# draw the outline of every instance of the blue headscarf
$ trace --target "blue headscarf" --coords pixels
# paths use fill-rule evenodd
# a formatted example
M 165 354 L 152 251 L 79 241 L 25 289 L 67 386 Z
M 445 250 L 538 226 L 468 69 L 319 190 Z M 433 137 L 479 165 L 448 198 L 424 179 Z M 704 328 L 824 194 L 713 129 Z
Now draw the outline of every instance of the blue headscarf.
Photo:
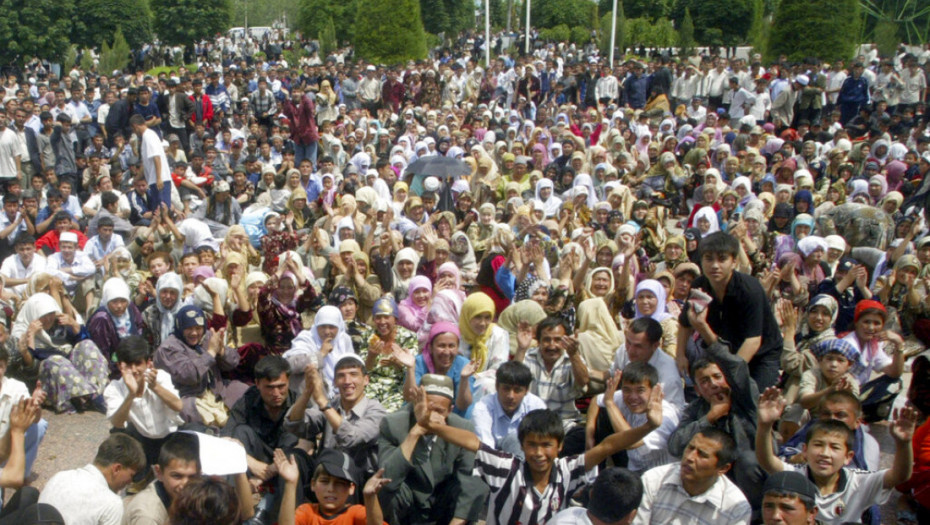
M 812 216 L 814 208 L 812 193 L 808 190 L 800 190 L 795 194 L 794 199 L 794 210 L 796 216 L 802 213 L 811 214 Z M 808 205 L 808 209 L 804 212 L 800 212 L 797 207 L 797 205 L 800 201 L 805 201 Z
M 184 337 L 183 331 L 188 328 L 196 326 L 202 327 L 206 330 L 206 318 L 202 309 L 193 305 L 186 305 L 179 310 L 175 317 L 175 323 L 173 335 L 186 345 L 187 343 Z M 199 350 L 201 345 L 199 343 L 194 347 Z

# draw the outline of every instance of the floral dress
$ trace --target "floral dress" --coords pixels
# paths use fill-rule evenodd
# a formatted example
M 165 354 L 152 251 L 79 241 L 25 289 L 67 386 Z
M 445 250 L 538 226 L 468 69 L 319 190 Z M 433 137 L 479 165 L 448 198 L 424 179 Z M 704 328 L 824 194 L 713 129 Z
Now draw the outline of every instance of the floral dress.
M 369 368 L 369 383 L 366 390 L 368 396 L 379 401 L 389 413 L 395 412 L 404 404 L 403 387 L 406 373 L 404 369 L 390 364 L 383 365 L 379 364 Z M 419 354 L 418 340 L 416 334 L 407 329 L 396 325 L 394 341 L 402 348 L 410 352 L 415 356 Z M 359 354 L 362 359 L 367 362 L 370 346 L 381 339 L 373 328 L 363 338 Z

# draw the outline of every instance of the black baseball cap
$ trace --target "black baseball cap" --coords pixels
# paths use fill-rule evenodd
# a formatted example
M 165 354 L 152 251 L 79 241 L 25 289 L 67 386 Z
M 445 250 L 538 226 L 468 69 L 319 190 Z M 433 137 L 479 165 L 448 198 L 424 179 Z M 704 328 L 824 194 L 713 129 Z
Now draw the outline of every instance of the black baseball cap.
M 335 477 L 355 483 L 355 477 L 352 472 L 353 466 L 351 458 L 343 452 L 332 448 L 327 448 L 322 451 L 318 457 L 318 465 L 323 467 L 328 474 Z
M 815 501 L 819 491 L 815 485 L 804 475 L 796 471 L 781 471 L 768 477 L 763 486 L 763 495 L 771 491 L 781 493 L 793 493 Z

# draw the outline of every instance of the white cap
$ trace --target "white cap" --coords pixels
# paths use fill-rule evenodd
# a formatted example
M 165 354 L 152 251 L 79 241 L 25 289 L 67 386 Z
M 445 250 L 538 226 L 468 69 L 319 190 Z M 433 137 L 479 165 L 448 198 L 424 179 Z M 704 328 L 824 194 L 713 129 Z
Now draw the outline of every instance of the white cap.
M 839 250 L 845 253 L 846 246 L 846 242 L 844 238 L 838 235 L 830 235 L 825 238 L 828 248 L 833 249 Z
M 78 238 L 76 233 L 68 231 L 69 232 L 64 232 L 60 234 L 59 242 L 71 242 L 77 244 L 78 242 Z
M 803 86 L 807 86 L 809 83 L 809 78 L 807 75 L 801 74 L 796 77 L 796 82 Z
M 440 190 L 440 181 L 435 177 L 431 176 L 426 178 L 423 182 L 423 186 L 426 191 L 434 192 Z

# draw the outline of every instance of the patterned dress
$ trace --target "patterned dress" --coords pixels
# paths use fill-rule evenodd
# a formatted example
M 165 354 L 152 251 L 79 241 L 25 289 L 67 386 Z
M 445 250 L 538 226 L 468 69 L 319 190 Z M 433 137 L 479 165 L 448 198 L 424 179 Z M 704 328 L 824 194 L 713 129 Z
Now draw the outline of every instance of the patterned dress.
M 405 379 L 405 369 L 389 364 L 384 365 L 379 364 L 369 369 L 369 384 L 366 389 L 366 393 L 370 398 L 378 400 L 385 408 L 389 414 L 399 409 L 405 402 L 403 395 L 403 387 Z M 396 324 L 395 331 L 395 342 L 404 349 L 410 352 L 415 356 L 419 354 L 418 340 L 416 334 Z M 359 353 L 360 357 L 367 362 L 370 345 L 381 339 L 374 328 L 364 335 Z
M 76 344 L 68 355 L 55 355 L 42 360 L 39 366 L 39 378 L 48 396 L 48 402 L 57 413 L 74 412 L 75 408 L 70 401 L 74 399 L 88 396 L 92 398 L 101 395 L 108 383 L 109 366 L 105 357 L 92 340 L 84 339 Z

